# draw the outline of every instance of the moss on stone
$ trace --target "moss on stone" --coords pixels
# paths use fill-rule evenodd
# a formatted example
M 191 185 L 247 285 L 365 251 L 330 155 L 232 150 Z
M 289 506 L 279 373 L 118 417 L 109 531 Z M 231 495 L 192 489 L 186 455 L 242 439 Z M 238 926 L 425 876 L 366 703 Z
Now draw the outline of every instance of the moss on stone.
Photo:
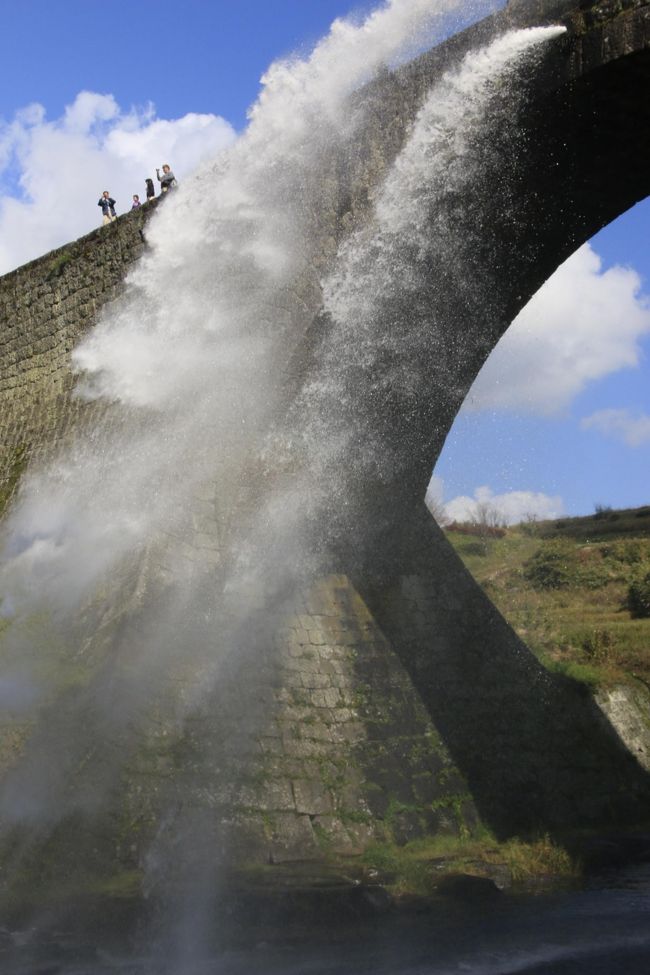
M 66 268 L 71 262 L 73 259 L 73 254 L 67 250 L 62 250 L 56 253 L 56 254 L 51 262 L 50 267 L 45 277 L 45 280 L 50 281 L 59 277 L 63 274 Z

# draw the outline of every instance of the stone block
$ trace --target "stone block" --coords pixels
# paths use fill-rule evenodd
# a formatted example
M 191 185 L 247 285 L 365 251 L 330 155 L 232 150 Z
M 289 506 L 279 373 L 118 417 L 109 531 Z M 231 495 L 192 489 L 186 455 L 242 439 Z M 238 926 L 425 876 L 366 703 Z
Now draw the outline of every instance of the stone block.
M 269 839 L 266 834 L 266 823 L 263 817 L 248 812 L 244 813 L 233 813 L 221 817 L 217 826 L 218 848 L 216 852 L 219 862 L 228 866 L 236 866 L 245 863 L 256 862 L 263 863 L 268 862 L 270 845 Z
M 292 782 L 296 812 L 310 815 L 331 814 L 333 810 L 332 800 L 328 791 L 320 781 L 300 779 Z
M 341 695 L 339 689 L 333 688 L 320 690 L 314 690 L 310 692 L 311 701 L 316 708 L 335 708 L 341 704 Z
M 289 811 L 295 808 L 293 793 L 289 782 L 284 780 L 262 779 L 261 781 L 252 783 L 243 783 L 234 787 L 231 794 L 232 806 L 244 807 L 264 812 L 283 811 Z
M 331 741 L 331 725 L 321 721 L 311 721 L 301 723 L 300 730 L 300 734 L 301 738 L 317 741 Z
M 328 636 L 322 629 L 313 629 L 313 628 L 308 631 L 309 643 L 314 646 L 321 646 L 326 645 L 329 641 Z
M 267 828 L 270 833 L 269 858 L 271 863 L 283 863 L 295 861 L 309 860 L 320 854 L 320 849 L 309 815 L 287 814 L 276 814 Z
M 305 759 L 336 756 L 337 750 L 335 745 L 328 741 L 317 741 L 306 739 L 295 739 L 289 736 L 283 738 L 283 745 L 285 755 L 292 758 Z
M 351 837 L 342 821 L 336 815 L 324 815 L 313 818 L 313 830 L 320 839 L 321 845 L 324 850 L 331 853 L 343 855 L 352 855 L 358 852 L 355 842 Z
M 300 656 L 290 657 L 284 660 L 283 665 L 283 669 L 308 674 L 319 673 L 319 661 L 313 657 L 302 654 Z
M 355 745 L 364 740 L 366 736 L 366 727 L 360 722 L 348 722 L 344 724 L 333 725 L 330 730 L 330 739 L 334 744 L 345 745 Z
M 351 846 L 347 852 L 351 855 L 361 855 L 368 847 L 370 843 L 379 838 L 380 830 L 370 822 L 366 823 L 345 820 L 345 829 L 348 835 Z
M 284 749 L 280 737 L 266 737 L 260 739 L 260 746 L 264 755 L 280 755 L 284 753 Z
M 302 686 L 307 689 L 324 689 L 332 686 L 332 681 L 327 675 L 320 673 L 302 673 L 301 678 Z

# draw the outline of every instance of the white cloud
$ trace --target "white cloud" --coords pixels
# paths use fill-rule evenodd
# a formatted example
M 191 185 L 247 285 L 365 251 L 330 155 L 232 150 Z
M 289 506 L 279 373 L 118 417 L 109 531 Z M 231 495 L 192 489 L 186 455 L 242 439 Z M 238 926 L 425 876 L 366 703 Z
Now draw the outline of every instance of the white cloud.
M 641 293 L 641 279 L 633 269 L 615 266 L 603 272 L 600 258 L 587 243 L 564 263 L 528 303 L 491 355 L 472 388 L 464 406 L 464 410 L 505 409 L 548 415 L 561 413 L 589 382 L 623 369 L 637 367 L 641 358 L 640 338 L 650 333 L 650 299 Z
M 549 496 L 541 492 L 525 491 L 513 491 L 497 495 L 487 486 L 480 486 L 474 492 L 474 497 L 459 496 L 444 504 L 446 514 L 450 521 L 462 522 L 471 520 L 477 511 L 477 506 L 486 504 L 497 511 L 502 521 L 507 524 L 516 524 L 533 517 L 540 520 L 557 518 L 565 513 L 563 501 L 560 496 Z
M 76 132 L 84 134 L 89 133 L 97 122 L 112 120 L 120 115 L 119 107 L 112 95 L 103 95 L 82 90 L 77 96 L 73 104 L 66 107 L 63 123 L 64 128 L 70 132 Z
M 629 446 L 637 447 L 650 442 L 650 416 L 642 413 L 635 416 L 625 409 L 604 409 L 594 413 L 581 421 L 581 428 L 587 430 L 595 430 L 609 437 L 621 440 Z
M 118 213 L 129 210 L 134 192 L 144 199 L 146 177 L 155 178 L 155 168 L 169 161 L 180 181 L 204 161 L 212 157 L 236 138 L 229 122 L 215 115 L 190 113 L 176 120 L 156 119 L 154 105 L 123 112 L 112 95 L 82 91 L 59 119 L 48 121 L 43 107 L 35 103 L 18 110 L 10 123 L 0 122 L 0 274 L 92 230 L 102 222 L 97 200 L 105 188 L 116 200 Z

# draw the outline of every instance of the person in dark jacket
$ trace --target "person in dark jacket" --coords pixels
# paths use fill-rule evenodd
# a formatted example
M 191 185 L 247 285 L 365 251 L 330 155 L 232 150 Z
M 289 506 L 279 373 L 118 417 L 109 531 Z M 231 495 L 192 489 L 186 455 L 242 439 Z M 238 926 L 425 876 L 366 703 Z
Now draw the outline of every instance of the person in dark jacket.
M 159 168 L 156 169 L 157 178 L 161 185 L 161 194 L 167 192 L 172 188 L 176 187 L 177 182 L 169 164 L 164 164 L 162 168 L 163 174 L 161 177 Z
M 113 198 L 110 197 L 109 191 L 104 191 L 98 202 L 98 206 L 102 207 L 103 219 L 103 225 L 109 224 L 117 219 L 115 208 L 116 202 Z
M 155 198 L 155 189 L 153 181 L 150 177 L 145 179 L 146 191 L 146 198 L 147 202 Z

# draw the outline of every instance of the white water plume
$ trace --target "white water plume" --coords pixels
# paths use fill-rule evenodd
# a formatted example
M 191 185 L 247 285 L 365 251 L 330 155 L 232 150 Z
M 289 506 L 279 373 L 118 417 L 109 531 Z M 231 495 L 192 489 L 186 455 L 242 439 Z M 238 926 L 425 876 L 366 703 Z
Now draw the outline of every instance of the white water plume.
M 390 334 L 377 335 L 377 312 L 396 296 L 422 289 L 422 261 L 433 254 L 440 267 L 451 264 L 457 253 L 454 221 L 444 203 L 463 194 L 476 178 L 484 160 L 475 151 L 475 135 L 484 123 L 485 112 L 495 92 L 533 49 L 566 32 L 562 26 L 511 31 L 481 50 L 468 53 L 459 68 L 447 74 L 429 94 L 416 119 L 411 136 L 377 195 L 373 220 L 343 244 L 337 265 L 324 287 L 325 306 L 335 320 L 355 331 L 352 354 L 377 356 L 377 342 L 390 342 Z M 516 106 L 515 92 L 507 94 Z M 363 341 L 369 332 L 370 348 Z
M 254 602 L 268 581 L 279 603 L 314 567 L 312 548 L 317 530 L 333 531 L 328 506 L 345 511 L 351 471 L 387 464 L 368 424 L 373 382 L 412 383 L 411 366 L 429 354 L 429 343 L 445 324 L 432 318 L 431 288 L 450 289 L 458 280 L 438 282 L 457 245 L 445 201 L 465 190 L 473 172 L 475 140 L 492 95 L 526 53 L 559 31 L 515 32 L 474 53 L 435 85 L 376 199 L 367 225 L 337 251 L 338 165 L 365 130 L 364 99 L 348 97 L 385 63 L 393 64 L 435 38 L 434 28 L 461 4 L 392 0 L 357 26 L 340 22 L 306 61 L 286 62 L 271 69 L 248 130 L 234 146 L 165 199 L 148 227 L 148 251 L 129 276 L 125 294 L 109 308 L 73 355 L 84 376 L 78 393 L 104 410 L 95 428 L 46 469 L 30 474 L 9 520 L 1 584 L 5 613 L 17 617 L 9 643 L 28 708 L 48 695 L 30 684 L 27 663 L 56 641 L 73 649 L 72 693 L 40 723 L 21 762 L 0 792 L 0 818 L 6 823 L 32 821 L 50 826 L 73 812 L 96 815 L 134 753 L 153 705 L 172 707 L 167 724 L 179 726 L 219 674 L 221 650 L 254 658 L 257 638 L 268 639 L 277 623 L 270 606 Z M 171 872 L 166 853 L 193 869 L 215 825 L 173 795 L 175 782 L 155 796 L 161 836 L 148 855 L 161 865 L 162 887 Z M 186 681 L 190 672 L 194 689 L 169 706 L 169 684 Z M 148 589 L 149 561 L 177 584 Z M 213 884 L 214 861 L 207 856 L 196 889 Z M 334 266 L 324 285 L 327 315 L 318 318 L 323 276 Z M 79 606 L 98 624 L 89 637 Z M 464 266 L 457 273 L 472 287 L 472 269 Z M 41 636 L 30 645 L 29 616 Z M 178 915 L 192 933 L 195 921 Z M 241 716 L 253 726 L 258 714 Z
M 295 394 L 294 358 L 320 304 L 320 274 L 333 255 L 338 185 L 332 162 L 340 148 L 351 146 L 365 123 L 363 98 L 350 111 L 348 96 L 386 62 L 394 63 L 435 39 L 435 30 L 459 5 L 393 0 L 357 26 L 340 22 L 307 60 L 272 68 L 249 128 L 237 143 L 166 198 L 148 226 L 148 251 L 129 275 L 125 294 L 106 310 L 72 357 L 83 374 L 78 395 L 104 404 L 94 429 L 79 432 L 74 445 L 43 469 L 34 469 L 25 480 L 7 523 L 1 586 L 4 614 L 15 618 L 5 639 L 9 661 L 37 707 L 50 699 L 41 655 L 68 657 L 90 677 L 107 639 L 117 641 L 96 676 L 80 690 L 59 733 L 36 736 L 30 755 L 3 794 L 1 808 L 9 820 L 38 815 L 56 820 L 75 808 L 95 808 L 130 747 L 124 735 L 158 694 L 168 671 L 205 659 L 206 647 L 254 643 L 249 624 L 265 585 L 272 585 L 279 599 L 302 579 L 311 561 L 308 517 L 322 505 L 323 486 L 304 476 L 273 477 L 270 489 L 255 494 L 256 481 L 264 477 L 265 438 Z M 92 788 L 66 789 L 66 776 L 80 761 L 84 743 L 70 734 L 75 720 L 85 722 L 91 712 L 98 740 L 123 742 L 110 748 Z M 148 574 L 174 580 L 178 589 L 167 598 L 157 590 L 143 610 Z M 228 595 L 230 610 L 215 619 L 218 587 Z M 78 608 L 92 606 L 90 636 Z M 138 623 L 131 632 L 128 622 L 129 607 Z M 218 673 L 218 658 L 205 684 Z M 146 552 L 145 572 L 136 568 Z M 234 517 L 243 527 L 233 534 Z
M 267 578 L 280 591 L 313 566 L 313 523 L 328 505 L 345 510 L 351 471 L 390 464 L 394 458 L 382 458 L 349 389 L 349 369 L 375 368 L 374 384 L 383 381 L 375 365 L 388 351 L 390 377 L 408 387 L 439 323 L 429 305 L 401 329 L 399 303 L 423 286 L 422 274 L 431 272 L 433 252 L 441 268 L 456 246 L 442 203 L 448 195 L 462 192 L 480 162 L 472 157 L 473 139 L 494 92 L 528 51 L 561 32 L 561 27 L 513 32 L 469 56 L 434 86 L 377 197 L 369 224 L 345 242 L 324 287 L 326 307 L 334 322 L 305 392 L 288 415 L 296 427 L 283 433 L 300 443 L 298 468 L 257 496 L 251 486 L 264 475 L 266 437 L 290 402 L 291 358 L 318 307 L 324 231 L 317 223 L 332 210 L 325 144 L 348 140 L 363 123 L 362 102 L 354 118 L 344 111 L 346 95 L 385 57 L 397 58 L 414 44 L 413 31 L 429 29 L 445 9 L 394 1 L 358 27 L 340 24 L 307 61 L 272 70 L 248 132 L 229 151 L 166 200 L 149 227 L 149 250 L 129 277 L 127 290 L 73 354 L 85 377 L 80 394 L 114 401 L 103 421 L 47 469 L 30 475 L 9 521 L 2 581 L 5 615 L 22 615 L 44 608 L 65 620 L 123 560 L 154 546 L 165 570 L 191 586 L 197 575 L 229 560 L 237 569 L 238 581 L 224 579 L 226 592 L 247 592 L 241 619 L 251 612 Z M 157 618 L 155 648 L 141 642 L 137 666 L 142 673 L 164 667 L 171 653 Z M 357 43 L 369 47 L 366 62 L 341 66 L 335 85 L 330 76 L 337 45 L 344 59 Z M 310 120 L 327 107 L 326 117 L 308 139 L 294 117 Z M 245 526 L 228 557 L 229 534 L 234 510 Z M 285 134 L 280 123 L 281 105 L 288 121 Z M 177 624 L 163 613 L 171 635 Z M 184 652 L 192 654 L 193 640 L 187 639 Z
M 340 19 L 307 59 L 281 62 L 270 69 L 247 131 L 234 146 L 169 197 L 148 228 L 149 251 L 129 276 L 126 296 L 108 310 L 73 355 L 75 366 L 86 373 L 80 393 L 88 398 L 103 398 L 137 410 L 137 415 L 76 444 L 70 454 L 28 480 L 10 520 L 2 582 L 6 613 L 41 601 L 68 610 L 119 560 L 162 530 L 182 534 L 188 502 L 207 480 L 233 484 L 245 469 L 282 398 L 282 373 L 304 326 L 304 311 L 317 291 L 322 242 L 313 229 L 320 212 L 331 208 L 332 180 L 323 180 L 317 165 L 323 153 L 352 138 L 364 115 L 361 108 L 351 115 L 345 107 L 348 96 L 383 64 L 396 62 L 435 40 L 435 29 L 464 5 L 458 0 L 391 0 L 357 25 Z
M 406 143 L 376 193 L 371 218 L 341 244 L 334 268 L 323 284 L 324 305 L 332 326 L 323 344 L 318 370 L 304 392 L 299 407 L 308 418 L 305 427 L 306 450 L 315 479 L 320 480 L 333 470 L 341 472 L 335 488 L 335 508 L 349 503 L 353 482 L 360 483 L 367 502 L 368 485 L 403 481 L 404 469 L 420 451 L 431 467 L 430 431 L 435 424 L 435 389 L 438 384 L 449 396 L 449 376 L 455 365 L 446 356 L 463 357 L 465 323 L 490 313 L 489 285 L 475 253 L 484 228 L 476 226 L 472 193 L 488 163 L 506 168 L 489 138 L 491 112 L 497 111 L 501 131 L 511 130 L 509 151 L 517 152 L 518 71 L 531 66 L 550 41 L 566 32 L 562 26 L 509 31 L 478 51 L 471 51 L 432 88 L 419 112 Z M 426 389 L 430 406 L 419 401 Z

